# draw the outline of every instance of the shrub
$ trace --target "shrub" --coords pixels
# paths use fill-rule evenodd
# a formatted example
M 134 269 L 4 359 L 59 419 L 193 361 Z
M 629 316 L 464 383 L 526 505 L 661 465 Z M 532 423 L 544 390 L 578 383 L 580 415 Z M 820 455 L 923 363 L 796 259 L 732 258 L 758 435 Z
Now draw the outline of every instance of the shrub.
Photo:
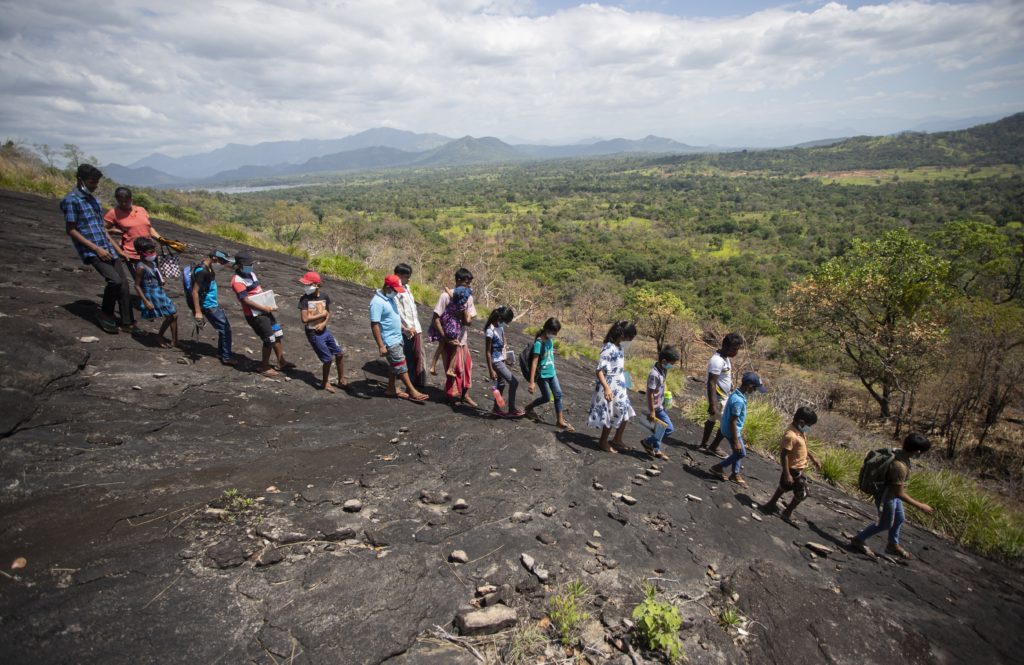
M 585 604 L 585 597 L 589 590 L 578 579 L 566 584 L 562 591 L 552 597 L 549 601 L 548 613 L 553 627 L 558 633 L 561 643 L 567 646 L 572 644 L 577 640 L 580 627 L 589 619 L 589 614 L 584 611 Z
M 310 262 L 310 266 L 319 272 L 369 287 L 374 288 L 379 288 L 383 282 L 384 276 L 383 274 L 368 267 L 361 262 L 342 255 L 326 255 L 316 257 Z
M 855 451 L 843 448 L 827 447 L 822 447 L 814 452 L 821 462 L 821 476 L 828 482 L 833 485 L 849 488 L 855 488 L 857 484 L 860 468 L 863 461 L 863 455 Z
M 682 624 L 682 620 L 678 608 L 670 602 L 657 599 L 657 588 L 652 584 L 644 583 L 644 600 L 634 608 L 632 615 L 636 625 L 636 635 L 643 648 L 663 654 L 673 664 L 682 658 L 682 643 L 678 634 Z

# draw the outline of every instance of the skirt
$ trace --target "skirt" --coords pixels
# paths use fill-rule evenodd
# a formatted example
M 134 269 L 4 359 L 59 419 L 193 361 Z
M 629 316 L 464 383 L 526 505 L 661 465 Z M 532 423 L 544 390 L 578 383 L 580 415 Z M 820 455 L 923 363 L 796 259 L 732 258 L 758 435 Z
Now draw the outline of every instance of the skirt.
M 146 298 L 154 307 L 154 309 L 147 309 L 142 301 L 140 304 L 141 317 L 144 319 L 152 319 L 170 316 L 176 314 L 176 308 L 173 302 L 167 295 L 161 286 L 154 284 L 149 284 L 143 283 L 142 288 Z

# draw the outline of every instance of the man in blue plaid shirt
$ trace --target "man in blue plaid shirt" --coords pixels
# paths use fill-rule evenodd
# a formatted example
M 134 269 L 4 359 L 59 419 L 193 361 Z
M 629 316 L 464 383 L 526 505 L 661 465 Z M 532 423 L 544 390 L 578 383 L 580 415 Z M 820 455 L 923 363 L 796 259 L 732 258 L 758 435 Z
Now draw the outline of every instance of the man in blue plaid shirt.
M 120 328 L 126 332 L 134 328 L 134 316 L 131 308 L 129 285 L 122 268 L 124 262 L 106 230 L 100 205 L 93 194 L 103 176 L 100 170 L 90 164 L 80 164 L 77 170 L 77 186 L 59 203 L 66 222 L 66 230 L 83 262 L 94 267 L 106 281 L 102 303 L 102 314 L 99 319 L 100 328 L 109 333 L 118 333 L 118 322 L 114 317 L 115 303 L 119 304 Z

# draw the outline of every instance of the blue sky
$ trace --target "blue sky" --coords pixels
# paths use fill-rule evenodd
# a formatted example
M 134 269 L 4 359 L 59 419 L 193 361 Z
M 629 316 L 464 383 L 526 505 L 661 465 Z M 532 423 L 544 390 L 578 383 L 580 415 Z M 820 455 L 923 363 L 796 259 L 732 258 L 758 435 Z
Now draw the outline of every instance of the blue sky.
M 115 0 L 90 6 L 57 0 L 0 0 L 0 138 L 55 145 L 74 142 L 103 162 L 129 162 L 155 151 L 177 156 L 214 149 L 225 144 L 308 138 L 336 138 L 378 126 L 451 135 L 495 136 L 513 142 L 570 142 L 585 138 L 665 136 L 696 145 L 766 146 L 861 133 L 878 134 L 1024 111 L 1024 3 L 1018 0 L 858 2 L 710 2 L 635 0 L 583 4 L 561 0 L 382 0 L 332 3 L 321 0 L 183 0 L 158 6 L 143 0 Z

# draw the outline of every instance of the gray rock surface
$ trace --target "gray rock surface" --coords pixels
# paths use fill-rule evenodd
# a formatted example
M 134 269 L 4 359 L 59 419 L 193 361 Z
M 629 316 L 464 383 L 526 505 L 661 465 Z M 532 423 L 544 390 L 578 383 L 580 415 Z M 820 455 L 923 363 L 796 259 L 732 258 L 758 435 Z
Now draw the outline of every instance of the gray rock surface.
M 632 486 L 634 476 L 651 463 L 638 449 L 612 456 L 598 452 L 593 432 L 582 427 L 594 379 L 591 363 L 559 359 L 559 376 L 576 434 L 553 430 L 548 407 L 538 411 L 548 424 L 490 419 L 478 411 L 445 407 L 435 379 L 425 406 L 382 397 L 384 368 L 370 340 L 365 310 L 372 290 L 327 278 L 324 289 L 334 300 L 332 329 L 345 349 L 351 393 L 316 391 L 320 366 L 302 334 L 295 309 L 304 265 L 293 257 L 258 250 L 260 280 L 279 293 L 287 356 L 299 365 L 285 380 L 259 377 L 251 357 L 233 368 L 220 365 L 209 325 L 194 338 L 178 285 L 168 285 L 181 313 L 184 350 L 158 350 L 150 338 L 103 334 L 93 322 L 103 280 L 79 262 L 64 232 L 56 199 L 0 192 L 0 340 L 0 563 L 9 576 L 0 576 L 0 661 L 7 665 L 81 662 L 358 663 L 474 662 L 465 649 L 417 640 L 437 624 L 453 632 L 452 620 L 482 585 L 502 590 L 491 607 L 513 606 L 522 618 L 540 619 L 560 583 L 579 578 L 604 605 L 588 610 L 618 631 L 640 597 L 637 580 L 651 578 L 684 603 L 684 644 L 691 663 L 1016 663 L 1024 649 L 1024 583 L 1019 571 L 968 553 L 909 523 L 904 542 L 918 557 L 908 564 L 856 555 L 843 548 L 844 537 L 871 519 L 870 505 L 816 482 L 798 511 L 800 530 L 772 517 L 750 520 L 751 505 L 768 499 L 778 477 L 777 463 L 752 456 L 745 463 L 750 490 L 715 482 L 701 470 L 715 460 L 694 450 L 701 433 L 680 417 L 659 476 Z M 189 243 L 188 262 L 214 246 L 234 251 L 238 245 L 156 220 L 160 233 Z M 222 297 L 240 356 L 260 347 L 231 299 Z M 734 593 L 749 636 L 724 632 L 709 612 L 730 603 Z M 518 557 L 532 550 L 553 579 L 544 586 Z M 229 488 L 255 501 L 246 509 L 231 508 L 221 501 Z M 637 505 L 611 504 L 606 488 L 628 489 Z M 452 566 L 446 558 L 455 548 L 473 552 L 473 563 Z M 457 491 L 473 509 L 449 511 L 450 492 Z M 347 514 L 339 502 L 357 495 L 366 508 Z M 826 558 L 814 558 L 807 541 L 833 548 Z M 524 347 L 527 338 L 517 329 L 508 331 L 511 346 Z M 539 515 L 533 522 L 512 522 L 515 511 Z M 536 535 L 556 531 L 556 542 L 541 546 Z M 472 328 L 473 349 L 483 348 L 481 329 Z M 17 557 L 28 559 L 25 569 L 9 570 Z M 544 516 L 546 506 L 558 507 L 557 521 Z M 642 438 L 631 426 L 626 441 Z

